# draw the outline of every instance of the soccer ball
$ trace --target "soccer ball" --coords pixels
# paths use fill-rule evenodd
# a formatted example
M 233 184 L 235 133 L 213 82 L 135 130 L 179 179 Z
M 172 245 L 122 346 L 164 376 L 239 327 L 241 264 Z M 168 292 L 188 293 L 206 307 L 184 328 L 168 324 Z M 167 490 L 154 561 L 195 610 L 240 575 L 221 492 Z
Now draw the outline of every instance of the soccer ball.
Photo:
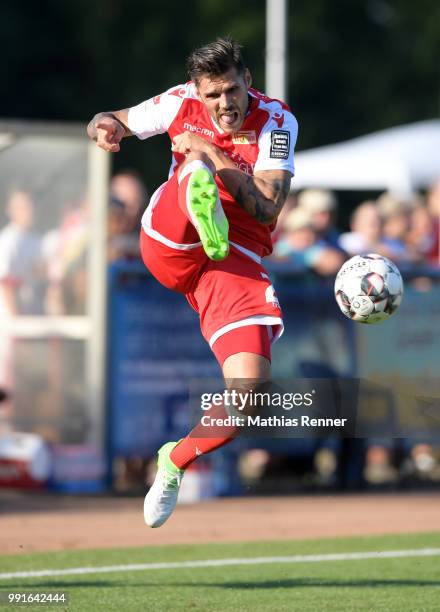
M 382 322 L 391 316 L 399 306 L 402 300 L 403 292 L 403 283 L 401 275 L 396 265 L 387 258 L 377 254 L 369 254 L 364 256 L 355 256 L 343 264 L 336 277 L 335 284 L 335 298 L 343 314 L 354 321 L 370 324 Z

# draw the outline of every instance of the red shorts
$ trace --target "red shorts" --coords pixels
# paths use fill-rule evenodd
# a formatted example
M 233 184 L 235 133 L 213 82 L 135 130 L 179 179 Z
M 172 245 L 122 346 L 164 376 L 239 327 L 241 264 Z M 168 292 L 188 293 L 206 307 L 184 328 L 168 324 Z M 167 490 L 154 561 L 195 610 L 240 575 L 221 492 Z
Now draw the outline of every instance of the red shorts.
M 209 259 L 200 245 L 196 231 L 177 206 L 177 179 L 173 177 L 154 194 L 143 220 L 143 229 L 141 233 L 141 250 L 143 261 L 154 277 L 167 288 L 184 293 L 189 303 L 199 314 L 202 334 L 216 354 L 215 342 L 230 331 L 243 327 L 259 325 L 267 326 L 270 340 L 274 341 L 281 335 L 283 328 L 282 315 L 278 301 L 269 277 L 258 256 L 248 251 L 244 253 L 231 244 L 230 254 L 225 260 L 218 262 Z M 243 334 L 243 347 L 238 348 L 235 341 L 233 352 L 256 352 L 247 350 L 245 338 L 250 334 Z M 222 349 L 222 359 L 225 353 Z
M 242 352 L 253 353 L 263 356 L 270 362 L 271 360 L 271 345 L 274 334 L 277 330 L 278 326 L 250 325 L 239 328 L 233 329 L 218 338 L 212 346 L 212 350 L 221 367 L 229 356 Z

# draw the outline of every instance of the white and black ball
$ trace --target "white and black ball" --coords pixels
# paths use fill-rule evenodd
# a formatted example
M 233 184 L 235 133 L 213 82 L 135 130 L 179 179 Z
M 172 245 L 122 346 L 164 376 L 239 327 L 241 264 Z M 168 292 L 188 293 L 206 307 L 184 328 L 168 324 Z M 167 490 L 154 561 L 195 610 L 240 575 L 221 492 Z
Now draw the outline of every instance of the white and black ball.
M 387 258 L 377 254 L 369 254 L 364 256 L 355 256 L 343 264 L 336 277 L 335 284 L 335 298 L 343 314 L 354 321 L 370 324 L 381 322 L 390 317 L 397 309 L 402 301 L 403 291 L 403 281 L 399 270 L 396 265 Z

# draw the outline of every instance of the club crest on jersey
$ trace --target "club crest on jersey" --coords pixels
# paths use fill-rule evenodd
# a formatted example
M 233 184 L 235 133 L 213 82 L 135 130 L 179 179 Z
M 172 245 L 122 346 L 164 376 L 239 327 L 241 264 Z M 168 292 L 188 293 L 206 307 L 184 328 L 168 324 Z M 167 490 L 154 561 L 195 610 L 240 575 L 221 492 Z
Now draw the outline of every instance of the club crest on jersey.
M 274 113 L 273 118 L 275 122 L 276 122 L 279 129 L 281 129 L 283 125 L 284 121 L 284 114 L 278 113 Z
M 250 131 L 242 131 L 238 132 L 233 136 L 232 140 L 233 144 L 244 145 L 253 145 L 257 144 L 256 134 L 254 130 Z

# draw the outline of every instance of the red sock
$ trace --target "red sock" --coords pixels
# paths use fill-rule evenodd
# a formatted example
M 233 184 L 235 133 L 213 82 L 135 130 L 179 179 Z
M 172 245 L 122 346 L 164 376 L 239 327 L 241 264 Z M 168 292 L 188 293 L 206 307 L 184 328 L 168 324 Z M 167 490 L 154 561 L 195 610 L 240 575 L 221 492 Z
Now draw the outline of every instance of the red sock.
M 200 421 L 189 434 L 187 437 L 177 444 L 170 454 L 170 458 L 175 465 L 181 469 L 186 469 L 199 456 L 213 451 L 225 445 L 233 440 L 237 434 L 238 427 L 232 426 L 215 425 L 210 427 L 202 425 Z M 208 413 L 211 418 L 219 418 L 223 419 L 228 416 L 222 405 L 217 407 L 211 407 Z

